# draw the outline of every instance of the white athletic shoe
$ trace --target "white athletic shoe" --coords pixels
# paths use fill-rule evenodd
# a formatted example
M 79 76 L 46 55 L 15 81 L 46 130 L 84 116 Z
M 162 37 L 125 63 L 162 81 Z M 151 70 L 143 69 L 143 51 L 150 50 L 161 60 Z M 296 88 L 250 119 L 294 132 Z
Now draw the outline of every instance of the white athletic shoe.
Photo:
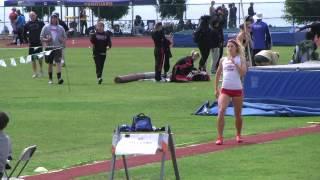
M 54 81 L 50 80 L 49 79 L 48 84 L 53 84 L 53 82 Z
M 37 74 L 33 74 L 32 77 L 33 78 L 37 78 L 39 76 Z

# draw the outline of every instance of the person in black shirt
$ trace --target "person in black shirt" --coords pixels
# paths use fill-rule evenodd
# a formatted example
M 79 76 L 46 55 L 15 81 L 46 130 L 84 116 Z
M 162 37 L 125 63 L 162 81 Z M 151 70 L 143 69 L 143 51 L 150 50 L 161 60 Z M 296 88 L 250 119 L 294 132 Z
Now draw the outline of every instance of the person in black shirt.
M 155 46 L 154 50 L 155 64 L 155 79 L 158 83 L 161 79 L 161 75 L 162 67 L 164 62 L 165 56 L 165 46 L 166 38 L 164 32 L 162 28 L 162 23 L 160 22 L 158 23 L 157 23 L 155 27 L 155 31 L 152 34 L 152 38 L 154 42 Z
M 209 25 L 211 18 L 210 16 L 203 16 L 200 18 L 200 22 L 199 26 L 195 32 L 194 36 L 199 38 L 195 38 L 199 40 L 197 40 L 197 45 L 200 51 L 201 57 L 199 64 L 199 70 L 202 71 L 206 71 L 206 65 L 208 57 L 210 53 L 210 48 L 211 50 L 210 44 L 212 43 L 211 34 L 211 30 L 209 26 Z
M 171 81 L 172 82 L 185 82 L 192 81 L 193 72 L 198 72 L 196 68 L 194 67 L 194 63 L 199 57 L 200 59 L 200 55 L 198 52 L 194 51 L 192 51 L 191 54 L 191 56 L 187 56 L 177 61 L 172 70 Z
M 102 75 L 104 67 L 105 59 L 106 61 L 107 50 L 111 48 L 112 46 L 112 44 L 110 34 L 109 32 L 105 32 L 104 30 L 104 26 L 103 22 L 98 22 L 96 26 L 96 32 L 91 32 L 90 35 L 90 40 L 93 45 L 93 57 L 95 62 L 96 68 L 96 75 L 98 80 L 98 84 L 101 84 L 103 80 L 102 77 Z
M 24 27 L 24 37 L 28 37 L 29 45 L 29 55 L 31 55 L 32 63 L 33 74 L 32 77 L 35 78 L 43 75 L 42 64 L 42 59 L 38 57 L 38 53 L 42 52 L 42 44 L 40 39 L 40 35 L 41 31 L 45 24 L 37 19 L 37 15 L 35 12 L 31 11 L 29 14 L 30 20 Z M 37 70 L 36 59 L 39 63 L 39 67 L 40 69 L 38 74 Z
M 253 8 L 254 4 L 254 2 L 253 4 L 251 1 L 250 6 L 248 9 L 248 15 L 252 17 L 256 14 L 254 11 L 254 6 Z

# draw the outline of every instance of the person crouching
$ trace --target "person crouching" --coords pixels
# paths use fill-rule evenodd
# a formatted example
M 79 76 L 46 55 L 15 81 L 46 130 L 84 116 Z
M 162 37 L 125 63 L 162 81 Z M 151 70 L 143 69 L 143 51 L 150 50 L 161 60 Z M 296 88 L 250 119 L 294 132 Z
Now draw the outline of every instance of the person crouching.
M 200 54 L 198 52 L 194 51 L 192 51 L 191 54 L 191 56 L 187 56 L 177 61 L 172 70 L 171 81 L 172 82 L 187 82 L 192 81 L 193 76 L 193 72 L 197 72 L 197 70 L 194 66 L 194 62 L 198 60 L 200 58 Z
M 90 33 L 90 40 L 93 45 L 93 56 L 96 67 L 96 74 L 98 82 L 98 84 L 101 84 L 103 80 L 102 77 L 102 75 L 104 67 L 105 59 L 106 61 L 107 50 L 111 48 L 112 46 L 111 38 L 109 33 L 104 31 L 104 26 L 103 22 L 98 22 L 96 26 L 96 32 L 94 32 Z

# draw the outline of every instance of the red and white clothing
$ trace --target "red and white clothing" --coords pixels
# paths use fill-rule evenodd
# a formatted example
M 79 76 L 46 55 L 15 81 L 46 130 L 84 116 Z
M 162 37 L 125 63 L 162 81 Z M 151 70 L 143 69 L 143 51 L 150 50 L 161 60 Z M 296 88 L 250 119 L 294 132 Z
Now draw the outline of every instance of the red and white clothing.
M 223 73 L 222 86 L 221 93 L 229 95 L 231 97 L 242 96 L 243 92 L 242 90 L 243 88 L 241 80 L 241 76 L 236 65 L 241 66 L 241 60 L 240 56 L 235 56 L 237 57 L 233 57 L 234 63 L 232 62 L 230 58 L 223 58 L 222 65 Z

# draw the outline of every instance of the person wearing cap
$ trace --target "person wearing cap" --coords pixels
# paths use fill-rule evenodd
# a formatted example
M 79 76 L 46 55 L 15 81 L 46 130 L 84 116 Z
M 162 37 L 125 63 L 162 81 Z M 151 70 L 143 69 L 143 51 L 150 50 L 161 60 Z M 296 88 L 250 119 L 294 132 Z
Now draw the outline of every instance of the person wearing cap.
M 45 57 L 45 59 L 48 64 L 48 68 L 49 82 L 47 83 L 52 84 L 53 82 L 52 76 L 53 68 L 53 62 L 55 62 L 56 63 L 57 71 L 58 84 L 63 84 L 64 81 L 63 81 L 61 73 L 61 68 L 62 50 L 65 46 L 65 42 L 67 37 L 64 29 L 61 25 L 60 27 L 58 17 L 56 14 L 52 14 L 54 15 L 51 15 L 50 23 L 44 26 L 42 29 L 40 36 L 41 41 L 45 44 L 47 53 Z
M 7 160 L 11 155 L 12 152 L 11 147 L 11 142 L 9 137 L 4 131 L 4 130 L 9 122 L 9 118 L 8 115 L 4 112 L 0 112 L 0 180 L 3 176 L 3 174 L 5 170 L 7 162 Z
M 111 49 L 112 45 L 110 34 L 109 32 L 105 32 L 104 30 L 104 26 L 105 27 L 103 22 L 99 21 L 96 25 L 96 32 L 91 32 L 90 35 L 90 42 L 92 43 L 93 47 L 93 56 L 96 68 L 96 75 L 98 83 L 99 84 L 101 84 L 103 80 L 102 76 L 105 62 L 107 53 L 107 50 Z
M 42 52 L 42 50 L 43 50 L 41 41 L 40 36 L 41 31 L 44 26 L 45 25 L 43 21 L 38 20 L 37 15 L 35 12 L 31 11 L 29 14 L 30 21 L 28 21 L 26 25 L 24 27 L 24 36 L 27 37 L 28 37 L 29 45 L 29 55 L 31 55 L 32 63 L 32 67 L 33 73 L 32 78 L 40 77 L 43 76 L 42 63 L 42 58 L 39 58 L 38 54 Z M 39 64 L 40 70 L 38 73 L 37 70 L 36 60 L 38 60 Z
M 61 19 L 60 18 L 60 14 L 57 12 L 55 12 L 54 15 L 58 18 L 59 22 L 59 26 L 60 25 L 64 28 L 65 32 L 68 32 L 69 30 L 69 28 L 67 24 Z
M 264 50 L 270 50 L 272 45 L 270 32 L 269 29 L 268 25 L 264 22 L 262 21 L 263 15 L 262 13 L 257 13 L 255 17 L 258 20 L 253 24 L 252 25 L 252 29 L 253 47 L 253 55 L 255 55 L 261 51 Z M 253 64 L 254 66 L 254 63 Z
M 61 19 L 60 18 L 59 13 L 57 12 L 53 13 L 58 17 L 59 25 L 63 27 L 66 33 L 69 31 L 69 28 L 65 22 Z M 65 52 L 63 48 L 62 51 L 62 58 L 61 63 L 63 67 L 64 67 L 66 63 L 65 62 Z

